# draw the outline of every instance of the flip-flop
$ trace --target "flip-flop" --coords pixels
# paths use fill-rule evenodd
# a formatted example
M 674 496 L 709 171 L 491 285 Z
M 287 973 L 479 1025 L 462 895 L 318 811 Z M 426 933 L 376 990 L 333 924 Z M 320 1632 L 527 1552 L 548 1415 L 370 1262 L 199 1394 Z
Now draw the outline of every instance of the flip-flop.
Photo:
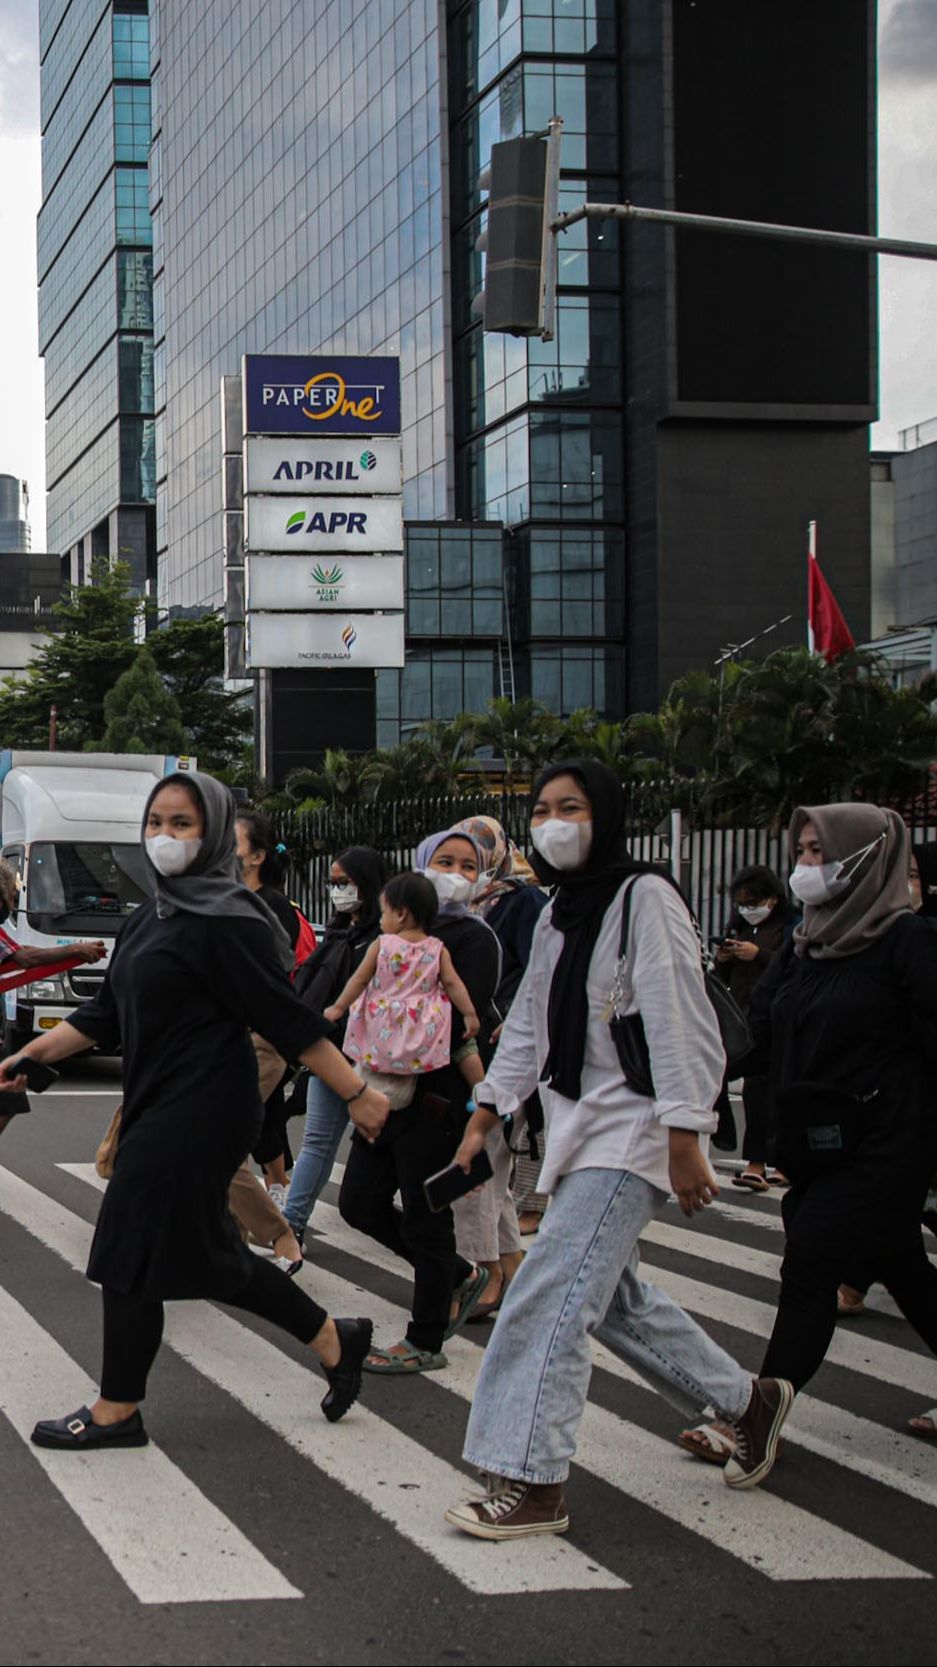
M 910 1433 L 916 1437 L 928 1441 L 937 1441 L 937 1407 L 933 1407 L 909 1422 L 908 1427 Z M 925 1420 L 932 1426 L 928 1429 L 920 1427 Z
M 704 1422 L 688 1430 L 684 1430 L 678 1438 L 678 1444 L 693 1457 L 703 1462 L 724 1466 L 735 1452 L 736 1443 L 734 1438 L 726 1435 L 713 1423 Z M 694 1436 L 703 1437 L 701 1441 L 693 1441 Z
M 498 1296 L 493 1302 L 485 1304 L 478 1304 L 469 1315 L 465 1323 L 472 1325 L 483 1323 L 496 1316 L 501 1308 L 507 1288 L 507 1281 L 502 1286 Z
M 458 1304 L 457 1313 L 450 1321 L 443 1335 L 443 1341 L 449 1340 L 465 1323 L 477 1305 L 488 1284 L 490 1275 L 488 1269 L 478 1265 L 475 1275 L 466 1280 L 454 1294 Z
M 742 1174 L 734 1176 L 732 1180 L 732 1185 L 754 1192 L 768 1191 L 769 1183 L 766 1178 L 753 1171 L 747 1171 Z
M 769 1186 L 784 1188 L 790 1187 L 791 1183 L 790 1178 L 777 1171 L 772 1171 L 766 1178 Z
M 397 1346 L 403 1350 L 403 1354 L 391 1354 L 388 1350 L 372 1349 L 363 1363 L 362 1370 L 377 1375 L 415 1375 L 423 1372 L 444 1369 L 449 1363 L 446 1355 L 442 1352 L 436 1353 L 420 1350 L 405 1339 Z

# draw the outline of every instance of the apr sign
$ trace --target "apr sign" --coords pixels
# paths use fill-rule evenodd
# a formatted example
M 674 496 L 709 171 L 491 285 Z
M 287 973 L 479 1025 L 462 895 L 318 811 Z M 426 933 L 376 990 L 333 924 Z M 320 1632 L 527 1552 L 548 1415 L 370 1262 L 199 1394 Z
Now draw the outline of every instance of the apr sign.
M 298 554 L 310 551 L 359 553 L 402 551 L 404 546 L 401 501 L 399 497 L 375 498 L 338 497 L 246 496 L 244 501 L 245 519 L 244 543 L 246 550 Z
M 291 438 L 284 440 L 248 435 L 244 444 L 244 491 L 249 494 L 272 493 L 284 495 L 355 494 L 370 495 L 399 493 L 401 489 L 401 442 L 395 437 L 375 437 L 365 441 L 350 437 L 346 439 Z
M 399 359 L 387 357 L 289 356 L 246 355 L 243 364 L 244 432 L 250 434 L 315 435 L 347 435 L 364 436 L 400 433 Z

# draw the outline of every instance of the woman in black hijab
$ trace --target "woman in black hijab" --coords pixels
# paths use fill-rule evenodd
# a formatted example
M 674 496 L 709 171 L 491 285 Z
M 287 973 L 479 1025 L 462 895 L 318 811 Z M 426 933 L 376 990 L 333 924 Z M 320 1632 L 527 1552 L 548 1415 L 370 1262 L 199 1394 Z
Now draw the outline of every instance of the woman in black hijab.
M 537 1238 L 507 1292 L 476 1386 L 464 1452 L 467 1462 L 503 1480 L 486 1498 L 451 1508 L 446 1520 L 467 1533 L 490 1540 L 564 1531 L 569 1521 L 563 1493 L 591 1373 L 590 1336 L 595 1335 L 682 1406 L 719 1405 L 742 1434 L 728 1483 L 749 1488 L 769 1474 L 789 1402 L 788 1385 L 755 1381 L 680 1308 L 638 1275 L 638 1238 L 674 1190 L 687 1216 L 709 1203 L 718 1189 L 706 1155 L 725 1061 L 718 1026 L 707 997 L 698 942 L 688 910 L 675 887 L 629 858 L 624 839 L 622 787 L 610 770 L 593 761 L 569 760 L 544 772 L 534 787 L 531 832 L 537 875 L 558 890 L 536 927 L 530 959 L 456 1159 L 465 1169 L 500 1119 L 516 1114 L 539 1084 L 547 1134 L 541 1186 L 553 1196 Z M 656 1097 L 641 1097 L 625 1082 L 608 1022 L 611 1006 L 643 1018 Z M 634 887 L 625 959 L 619 957 L 624 899 Z
M 337 998 L 380 931 L 380 896 L 389 873 L 383 857 L 373 848 L 355 846 L 345 851 L 331 863 L 330 896 L 334 910 L 319 947 L 300 969 L 294 983 L 297 995 L 319 1015 Z M 306 1093 L 306 1112 L 302 1147 L 297 1157 L 284 1213 L 300 1245 L 316 1203 L 330 1177 L 349 1118 L 346 1103 L 321 1077 L 310 1076 Z M 340 1046 L 345 1027 L 344 1020 L 334 1034 Z
M 261 1032 L 289 1060 L 299 1059 L 351 1102 L 352 1115 L 369 1137 L 376 1136 L 389 1110 L 385 1098 L 366 1088 L 327 1037 L 329 1026 L 295 998 L 287 975 L 293 957 L 286 935 L 262 900 L 243 885 L 236 870 L 235 804 L 227 788 L 198 772 L 167 777 L 152 793 L 144 815 L 143 836 L 153 900 L 132 914 L 119 939 L 100 995 L 23 1051 L 48 1065 L 99 1044 L 124 1052 L 124 1107 L 114 1174 L 103 1200 L 90 1256 L 87 1276 L 103 1287 L 104 1353 L 100 1396 L 92 1408 L 36 1425 L 32 1440 L 39 1445 L 76 1450 L 146 1444 L 139 1408 L 162 1336 L 164 1300 L 205 1296 L 268 1319 L 315 1349 L 330 1385 L 321 1407 L 330 1422 L 339 1419 L 356 1398 L 372 1329 L 369 1320 L 333 1320 L 289 1278 L 244 1247 L 225 1201 L 230 1180 L 255 1140 L 262 1116 L 251 1028 Z M 6 1061 L 0 1089 L 21 1089 L 24 1079 Z M 184 1144 L 188 1161 L 180 1168 L 177 1154 Z

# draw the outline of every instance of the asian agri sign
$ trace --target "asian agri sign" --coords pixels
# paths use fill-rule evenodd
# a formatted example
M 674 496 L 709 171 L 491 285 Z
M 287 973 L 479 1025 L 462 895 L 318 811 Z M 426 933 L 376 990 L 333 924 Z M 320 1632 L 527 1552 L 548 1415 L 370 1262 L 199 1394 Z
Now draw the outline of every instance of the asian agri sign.
M 246 355 L 243 361 L 244 432 L 256 434 L 371 436 L 401 433 L 399 359 L 390 357 L 272 356 Z
M 246 637 L 247 667 L 251 670 L 304 667 L 371 668 L 404 667 L 404 615 L 400 613 L 250 613 L 247 618 Z
M 392 437 L 375 438 L 367 442 L 353 440 L 304 438 L 285 441 L 249 435 L 244 441 L 244 492 L 252 494 L 394 494 L 400 492 L 402 479 L 401 448 L 399 439 Z
M 402 555 L 344 556 L 333 561 L 288 555 L 249 555 L 246 559 L 246 594 L 248 611 L 277 611 L 375 609 L 402 610 L 404 606 L 404 559 Z
M 404 548 L 401 498 L 246 496 L 244 502 L 245 519 L 244 540 L 246 550 L 295 554 L 309 551 L 356 553 L 400 551 Z

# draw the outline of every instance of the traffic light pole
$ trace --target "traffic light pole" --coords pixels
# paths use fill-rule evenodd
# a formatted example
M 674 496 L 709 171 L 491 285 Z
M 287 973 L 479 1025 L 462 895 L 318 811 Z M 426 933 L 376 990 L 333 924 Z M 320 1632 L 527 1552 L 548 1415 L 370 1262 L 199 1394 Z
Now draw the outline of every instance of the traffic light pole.
M 671 210 L 644 208 L 631 203 L 617 204 L 583 203 L 579 208 L 557 216 L 549 226 L 553 235 L 566 230 L 583 219 L 612 219 L 644 221 L 666 225 L 840 248 L 872 255 L 889 255 L 937 261 L 937 244 L 810 228 L 775 224 Z M 546 266 L 553 269 L 555 291 L 555 259 L 546 261 Z

